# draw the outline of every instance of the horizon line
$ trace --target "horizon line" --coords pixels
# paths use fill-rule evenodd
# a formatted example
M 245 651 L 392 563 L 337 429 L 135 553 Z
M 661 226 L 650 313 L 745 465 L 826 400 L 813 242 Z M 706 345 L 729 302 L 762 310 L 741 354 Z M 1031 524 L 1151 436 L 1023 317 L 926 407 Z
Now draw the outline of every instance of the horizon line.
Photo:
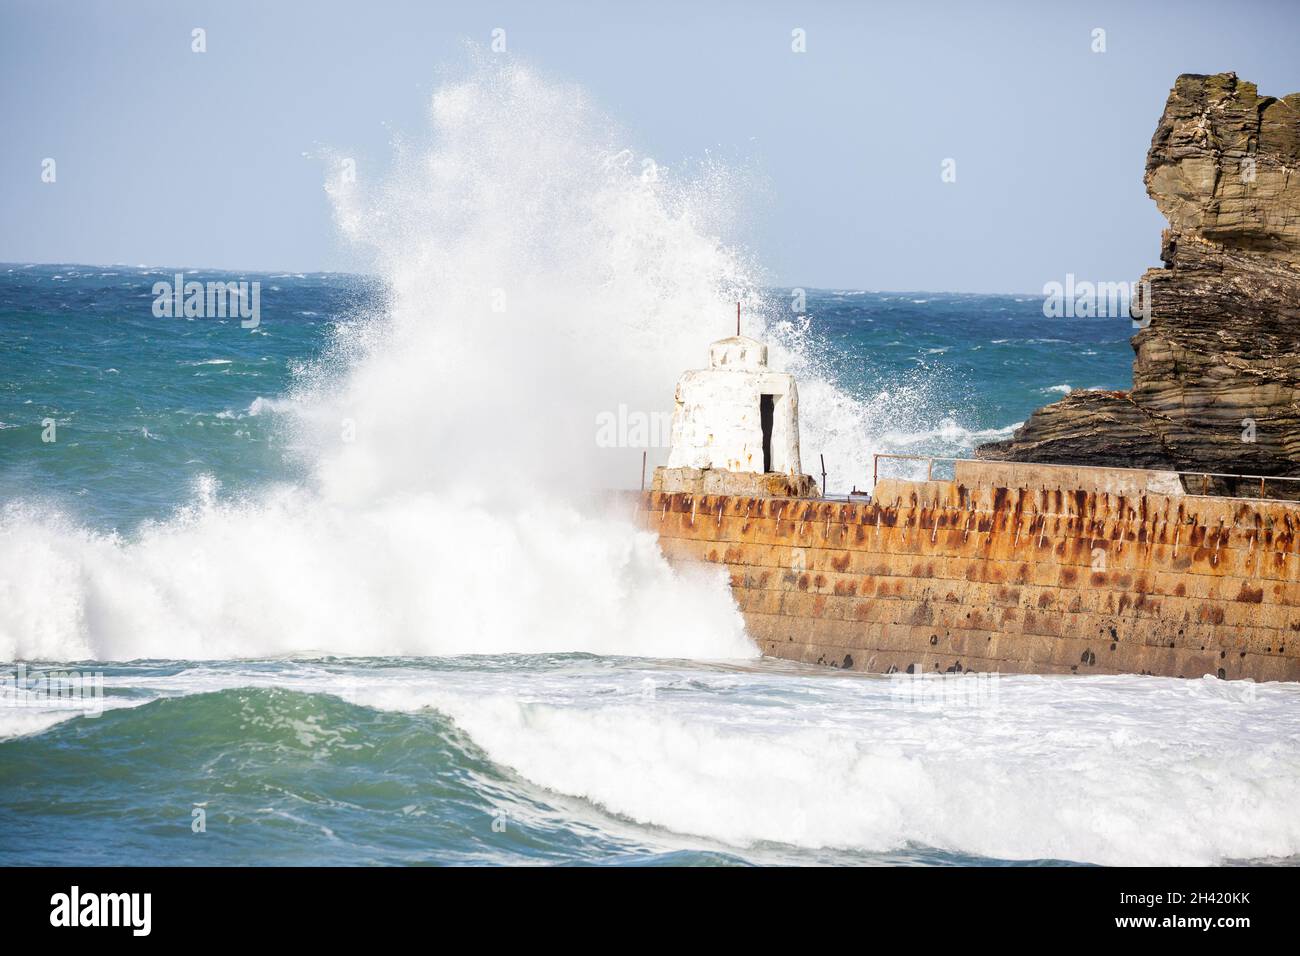
M 110 268 L 147 270 L 151 272 L 208 273 L 223 273 L 245 275 L 303 276 L 338 276 L 385 281 L 380 273 L 349 270 L 234 269 L 222 267 L 186 265 L 182 266 L 119 262 L 99 263 L 59 261 L 26 262 L 0 260 L 0 268 L 6 268 L 10 271 L 40 267 L 69 267 L 93 269 L 106 269 Z M 908 294 L 994 296 L 1013 297 L 1042 297 L 1044 292 L 1018 291 L 991 291 L 987 292 L 951 289 L 902 289 L 870 288 L 841 285 L 831 286 L 771 284 L 758 287 L 763 289 L 774 290 L 802 289 L 807 291 L 836 294 L 850 292 L 880 295 Z

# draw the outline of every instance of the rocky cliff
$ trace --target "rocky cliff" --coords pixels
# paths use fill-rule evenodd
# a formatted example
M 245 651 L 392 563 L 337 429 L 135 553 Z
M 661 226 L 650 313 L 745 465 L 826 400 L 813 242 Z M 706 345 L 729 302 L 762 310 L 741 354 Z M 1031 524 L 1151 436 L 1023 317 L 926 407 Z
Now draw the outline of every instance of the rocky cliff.
M 1079 392 L 1039 410 L 1008 440 L 977 448 L 976 458 L 1139 467 L 1257 475 L 1300 475 L 1300 93 L 1279 99 L 1259 95 L 1255 86 L 1231 74 L 1179 76 L 1166 104 L 1147 155 L 1145 185 L 1169 224 L 1162 241 L 1163 267 L 1146 272 L 1134 305 L 1144 327 L 1134 336 L 1134 385 L 1130 392 Z M 1259 494 L 1260 482 L 1214 479 L 1205 484 L 1215 493 Z M 1266 489 L 1270 497 L 1297 497 L 1300 485 L 1276 481 Z M 1203 480 L 1184 481 L 1190 491 L 1202 491 Z

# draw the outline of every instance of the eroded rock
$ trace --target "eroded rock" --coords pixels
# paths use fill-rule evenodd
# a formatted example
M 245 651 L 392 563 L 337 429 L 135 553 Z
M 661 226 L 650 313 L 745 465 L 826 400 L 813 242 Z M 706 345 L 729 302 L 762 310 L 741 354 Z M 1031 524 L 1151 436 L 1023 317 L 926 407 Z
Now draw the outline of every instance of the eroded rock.
M 1144 294 L 1136 304 L 1150 320 L 1134 337 L 1134 386 L 1130 392 L 1078 392 L 1039 410 L 1008 440 L 978 447 L 976 458 L 1121 466 L 1272 476 L 1300 476 L 1300 93 L 1280 99 L 1259 95 L 1255 86 L 1230 74 L 1180 76 L 1171 92 L 1148 153 L 1145 178 L 1148 193 L 1169 221 L 1162 243 L 1163 268 L 1149 270 L 1142 278 Z M 1191 479 L 1187 490 L 1258 495 L 1258 480 Z M 1300 484 L 1276 482 L 1266 487 L 1269 497 L 1300 496 Z

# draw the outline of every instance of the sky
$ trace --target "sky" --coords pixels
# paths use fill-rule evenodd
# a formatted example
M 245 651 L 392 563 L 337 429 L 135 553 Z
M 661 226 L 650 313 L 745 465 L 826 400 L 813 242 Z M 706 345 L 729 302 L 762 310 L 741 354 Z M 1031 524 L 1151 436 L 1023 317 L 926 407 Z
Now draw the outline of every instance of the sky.
M 0 0 L 0 261 L 193 266 L 268 271 L 358 270 L 365 266 L 338 236 L 324 188 L 323 149 L 355 155 L 360 169 L 384 169 L 394 135 L 425 131 L 428 100 L 441 78 L 467 65 L 466 40 L 488 46 L 496 29 L 505 30 L 506 53 L 559 80 L 580 84 L 623 131 L 629 146 L 672 171 L 711 156 L 746 171 L 745 230 L 736 238 L 774 285 L 816 288 L 1034 293 L 1053 280 L 1133 281 L 1159 261 L 1161 218 L 1142 184 L 1145 153 L 1176 75 L 1232 70 L 1270 96 L 1300 91 L 1300 2 L 990 3 L 538 2 L 79 0 Z M 206 30 L 206 53 L 191 52 L 193 28 Z M 56 181 L 41 180 L 46 158 L 55 159 Z M 792 50 L 794 30 L 803 30 L 805 52 Z

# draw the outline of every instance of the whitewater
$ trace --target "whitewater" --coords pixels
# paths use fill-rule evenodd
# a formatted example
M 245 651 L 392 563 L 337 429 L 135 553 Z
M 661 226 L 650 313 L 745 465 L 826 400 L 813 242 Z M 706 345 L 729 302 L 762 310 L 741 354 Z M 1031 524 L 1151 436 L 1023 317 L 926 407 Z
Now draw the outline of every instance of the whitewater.
M 275 323 L 275 294 L 292 295 L 305 330 L 324 307 L 306 277 L 268 277 L 264 323 L 227 347 L 238 327 L 183 330 L 152 369 L 121 344 L 88 373 L 113 414 L 60 398 L 67 435 L 103 413 L 103 448 L 87 439 L 65 467 L 38 461 L 17 425 L 0 433 L 0 660 L 104 672 L 104 714 L 69 715 L 0 684 L 0 863 L 40 862 L 86 844 L 162 862 L 976 862 L 991 860 L 1193 864 L 1298 856 L 1300 827 L 1288 805 L 1300 782 L 1298 687 L 1136 678 L 996 678 L 996 697 L 973 706 L 929 706 L 901 678 L 825 673 L 759 659 L 719 569 L 673 569 L 612 490 L 636 487 L 642 449 L 598 447 L 597 416 L 620 408 L 667 412 L 677 375 L 701 364 L 708 342 L 729 333 L 738 300 L 752 334 L 772 342 L 772 364 L 799 378 L 803 448 L 825 455 L 832 489 L 865 484 L 873 451 L 965 449 L 1024 418 L 1014 401 L 975 422 L 926 363 L 945 356 L 968 298 L 929 296 L 876 304 L 935 321 L 889 329 L 879 355 L 916 336 L 915 364 L 847 381 L 865 350 L 812 329 L 743 249 L 748 179 L 707 160 L 675 170 L 654 163 L 577 88 L 517 65 L 479 62 L 431 98 L 428 129 L 400 142 L 384 178 L 341 177 L 338 154 L 321 157 L 339 231 L 371 260 L 380 292 L 343 308 L 318 343 Z M 1077 371 L 1076 388 L 1111 385 L 1074 357 L 1018 388 L 1033 401 Z M 153 471 L 190 475 L 183 496 L 128 520 Z M 52 323 L 85 275 L 64 268 L 36 276 Z M 149 270 L 110 279 L 143 313 L 128 329 L 148 329 Z M 106 813 L 78 782 L 96 778 L 112 760 L 118 802 Z M 815 299 L 857 336 L 857 297 Z M 217 839 L 196 842 L 189 825 L 194 808 L 210 813 Z M 112 421 L 153 403 L 160 421 L 124 430 Z M 263 392 L 268 356 L 289 370 L 281 390 Z M 1007 348 L 1002 323 L 971 351 Z M 127 448 L 146 456 L 132 474 L 116 474 Z M 26 414 L 18 401 L 0 406 L 6 424 Z M 166 395 L 189 387 L 180 419 Z

